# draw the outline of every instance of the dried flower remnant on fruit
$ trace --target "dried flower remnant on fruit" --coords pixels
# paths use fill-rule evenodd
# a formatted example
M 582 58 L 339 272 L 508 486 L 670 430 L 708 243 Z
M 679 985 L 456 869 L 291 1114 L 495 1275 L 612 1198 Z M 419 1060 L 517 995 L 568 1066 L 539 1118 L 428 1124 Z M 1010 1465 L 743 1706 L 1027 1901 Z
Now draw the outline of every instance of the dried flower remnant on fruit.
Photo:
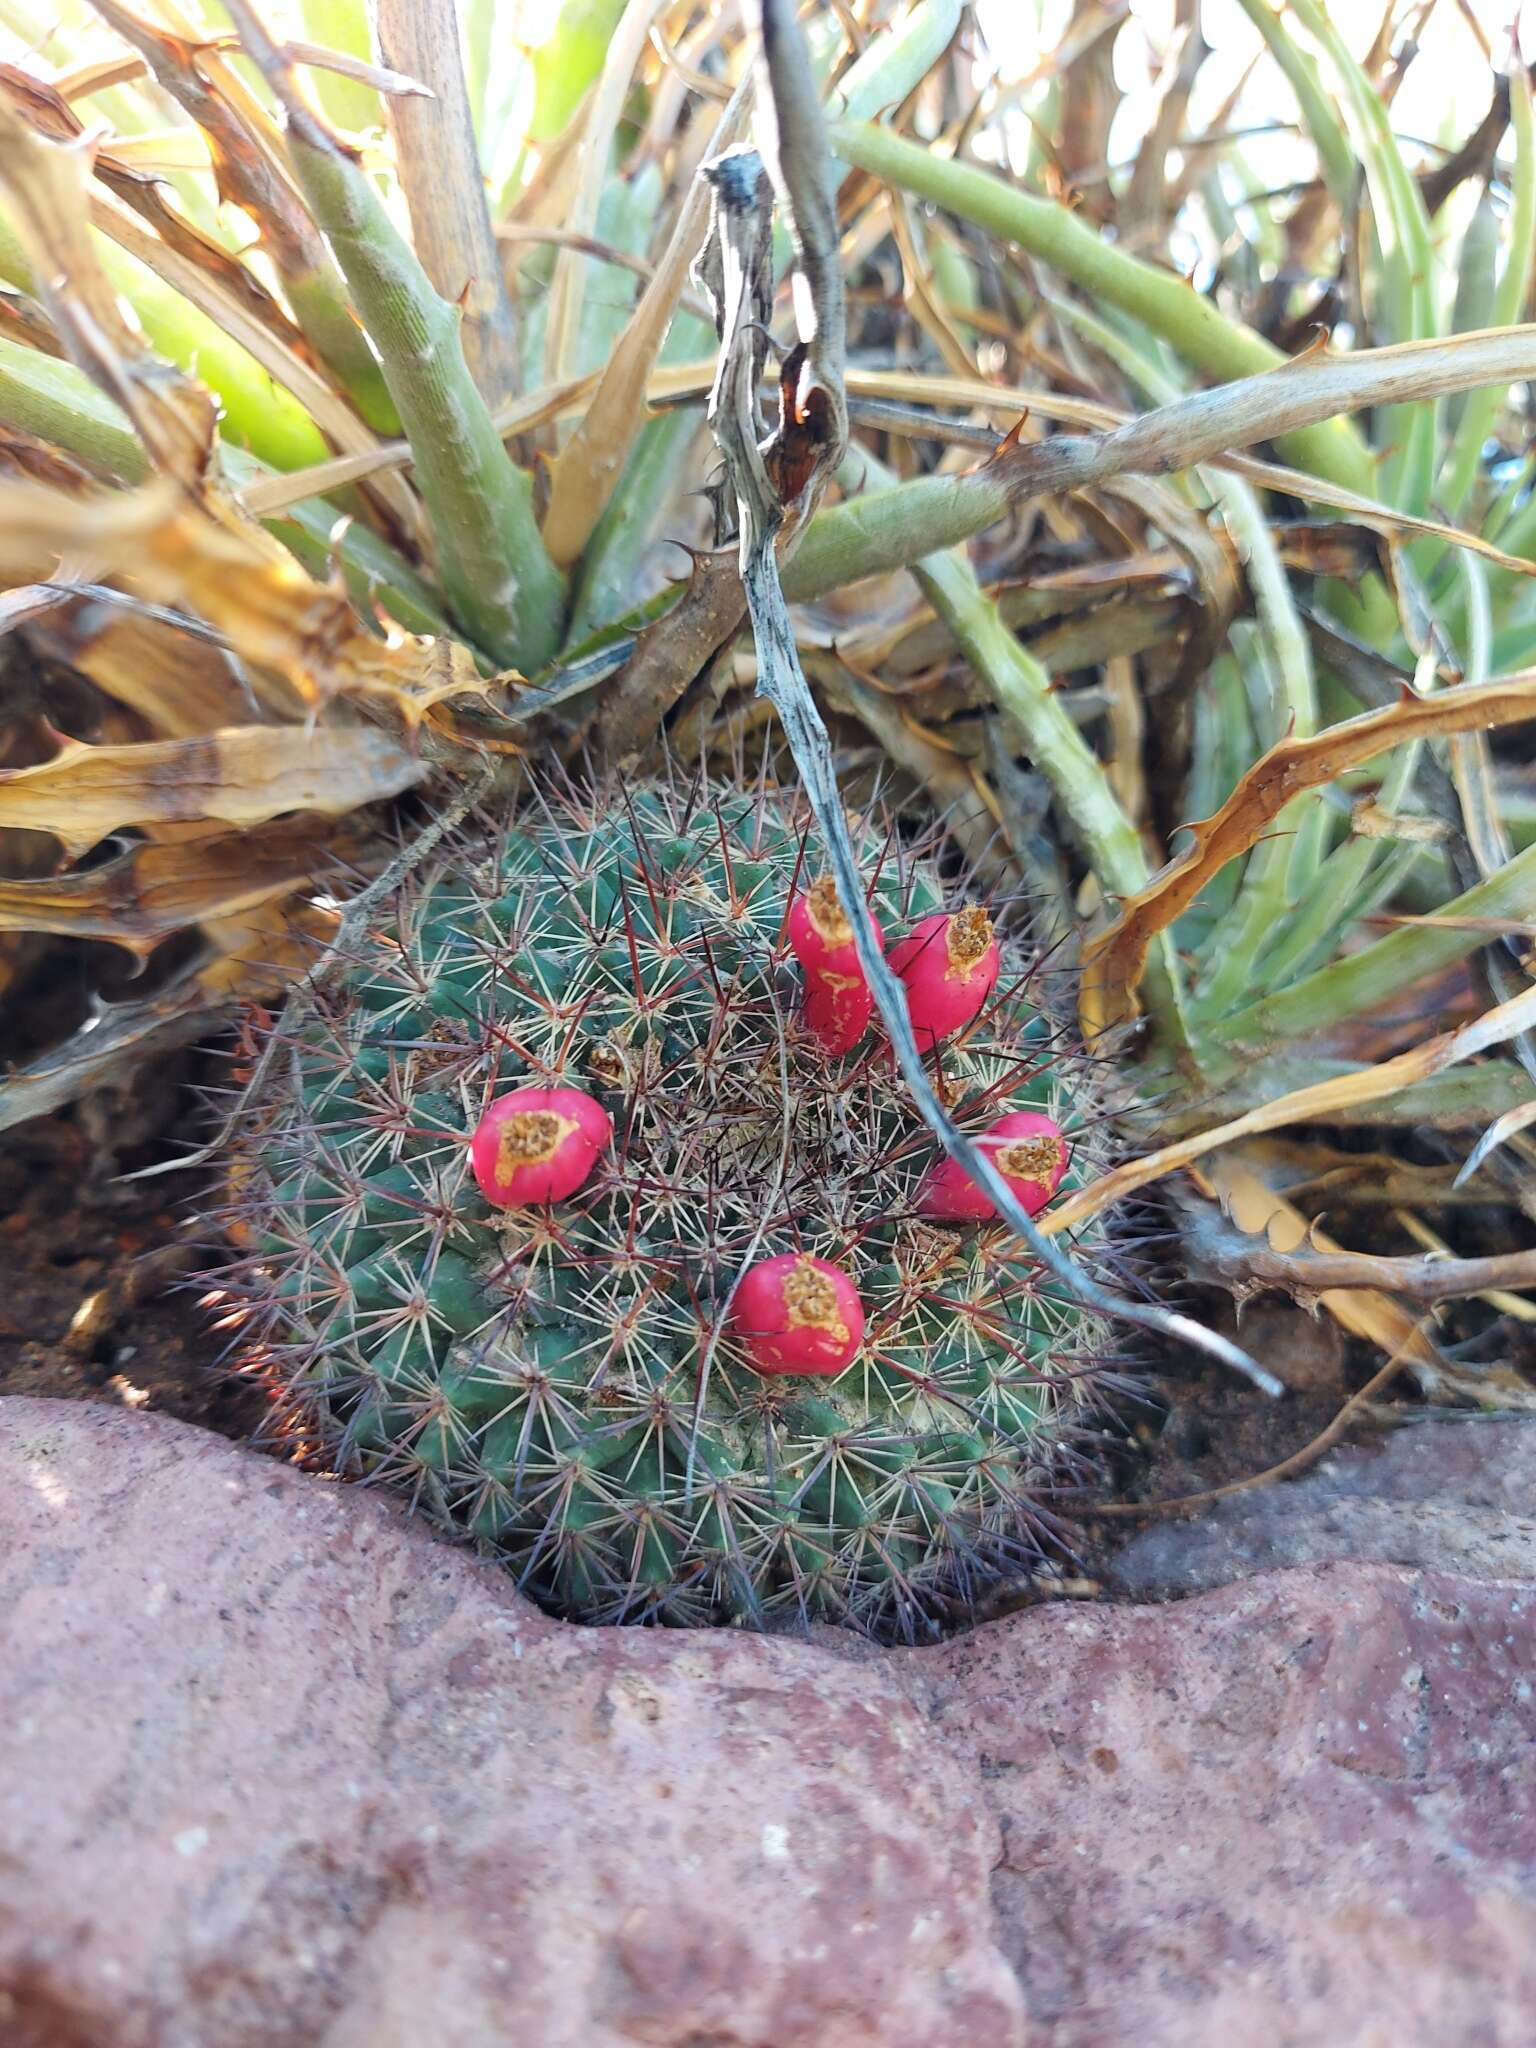
M 824 1331 L 840 1343 L 847 1343 L 849 1330 L 840 1310 L 837 1288 L 812 1259 L 800 1257 L 782 1283 L 782 1296 L 791 1329 L 812 1328 Z
M 999 1170 L 1006 1178 L 1035 1182 L 1044 1182 L 1055 1176 L 1058 1181 L 1066 1166 L 1066 1147 L 1063 1139 L 1058 1135 L 1029 1137 L 1003 1146 L 996 1155 Z
M 850 946 L 853 940 L 853 927 L 845 915 L 838 897 L 835 878 L 827 873 L 819 877 L 806 893 L 805 900 L 807 915 L 816 932 L 828 949 L 835 950 Z
M 972 906 L 956 914 L 950 919 L 946 936 L 946 947 L 949 976 L 967 981 L 971 980 L 993 946 L 994 928 L 988 913 L 979 906 Z

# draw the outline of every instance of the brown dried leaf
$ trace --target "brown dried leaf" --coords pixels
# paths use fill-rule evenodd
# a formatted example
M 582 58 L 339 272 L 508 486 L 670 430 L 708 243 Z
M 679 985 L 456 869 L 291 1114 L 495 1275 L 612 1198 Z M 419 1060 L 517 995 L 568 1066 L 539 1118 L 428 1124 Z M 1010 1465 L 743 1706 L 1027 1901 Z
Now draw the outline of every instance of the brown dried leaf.
M 1327 783 L 1407 740 L 1483 730 L 1536 718 L 1536 670 L 1491 683 L 1450 689 L 1429 697 L 1404 696 L 1398 704 L 1351 719 L 1309 738 L 1289 739 L 1270 749 L 1244 776 L 1221 809 L 1209 819 L 1190 825 L 1190 849 L 1167 864 L 1145 888 L 1124 900 L 1117 920 L 1089 939 L 1084 948 L 1081 1017 L 1090 1038 L 1138 1013 L 1135 998 L 1152 940 L 1188 908 L 1208 880 L 1229 861 L 1250 849 L 1297 794 Z
M 149 352 L 127 319 L 90 246 L 87 190 L 89 159 L 82 145 L 44 141 L 12 106 L 0 100 L 0 177 L 47 310 L 72 358 L 125 411 L 158 469 L 194 485 L 202 476 L 215 431 L 215 409 L 208 393 Z
M 1536 1020 L 1536 988 L 1529 988 L 1455 1030 L 1437 1036 L 1386 1061 L 1297 1089 L 1219 1126 L 1179 1140 L 1141 1158 L 1129 1161 L 1076 1192 L 1041 1219 L 1040 1228 L 1049 1235 L 1078 1227 L 1115 1202 L 1225 1145 L 1291 1124 L 1327 1119 L 1333 1112 L 1376 1102 L 1532 1027 Z
M 629 0 L 610 37 L 604 64 L 594 90 L 570 125 L 579 139 L 575 167 L 575 193 L 565 225 L 584 235 L 595 234 L 598 204 L 605 184 L 605 171 L 634 73 L 646 48 L 651 21 L 660 9 L 661 0 Z M 549 288 L 544 364 L 546 381 L 559 382 L 573 373 L 589 261 L 573 248 L 560 249 Z
M 120 147 L 104 144 L 96 147 L 91 165 L 98 180 L 148 223 L 162 241 L 195 268 L 208 274 L 249 315 L 293 346 L 304 347 L 298 328 L 255 276 L 224 247 L 194 225 L 167 200 L 160 178 L 139 166 Z M 83 123 L 56 88 L 13 66 L 0 64 L 0 92 L 40 134 L 58 142 L 73 143 L 83 134 Z M 127 12 L 104 0 L 101 11 L 112 17 Z
M 557 566 L 568 567 L 580 555 L 604 511 L 635 438 L 647 417 L 645 390 L 692 263 L 703 244 L 708 224 L 709 189 L 704 179 L 693 180 L 666 248 L 612 353 L 580 425 L 553 467 L 549 502 L 543 526 L 544 542 Z M 751 106 L 752 86 L 750 73 L 724 112 L 710 144 L 710 155 L 717 155 L 740 139 Z
M 134 845 L 85 872 L 22 880 L 0 879 L 0 931 L 23 930 L 111 940 L 142 958 L 167 935 L 208 918 L 227 918 L 288 894 L 326 872 L 344 867 L 355 874 L 366 841 L 353 827 L 329 833 L 308 823 L 249 833 L 208 833 Z
M 1326 1253 L 1338 1253 L 1343 1249 L 1265 1181 L 1240 1150 L 1211 1160 L 1191 1177 L 1214 1198 L 1242 1231 L 1263 1240 L 1275 1252 L 1289 1253 L 1304 1245 Z M 1389 1357 L 1402 1355 L 1416 1363 L 1435 1366 L 1441 1357 L 1419 1328 L 1415 1317 L 1388 1294 L 1369 1287 L 1319 1289 L 1314 1298 L 1348 1332 L 1378 1346 Z
M 236 727 L 205 737 L 99 747 L 68 741 L 49 763 L 0 773 L 0 827 L 51 832 L 73 859 L 122 826 L 210 819 L 244 827 L 296 810 L 333 816 L 399 793 L 422 779 L 426 765 L 379 729 L 360 725 L 352 728 Z
M 130 606 L 86 601 L 30 630 L 31 646 L 84 674 L 107 696 L 131 709 L 144 721 L 150 736 L 168 738 L 206 733 L 223 726 L 253 722 L 253 714 L 270 710 L 290 718 L 303 715 L 306 702 L 278 677 L 240 670 L 217 643 Z
M 250 914 L 242 945 L 231 944 L 148 1001 L 110 1006 L 102 1016 L 0 1084 L 0 1133 L 58 1108 L 104 1084 L 119 1082 L 146 1053 L 186 1043 L 204 1035 L 212 1023 L 245 1002 L 266 1000 L 282 993 L 313 966 L 336 923 L 335 915 L 301 903 L 292 909 L 270 904 Z
M 382 640 L 365 627 L 342 586 L 315 582 L 278 541 L 210 487 L 195 501 L 159 485 L 81 497 L 18 481 L 0 485 L 0 569 L 27 580 L 44 581 L 58 556 L 86 553 L 100 579 L 111 576 L 129 592 L 160 606 L 185 609 L 208 623 L 246 667 L 234 679 L 283 716 L 348 695 L 384 698 L 396 714 L 412 724 L 443 695 L 493 688 L 480 680 L 473 658 L 460 644 L 393 631 Z M 299 700 L 270 686 L 272 676 L 280 677 Z

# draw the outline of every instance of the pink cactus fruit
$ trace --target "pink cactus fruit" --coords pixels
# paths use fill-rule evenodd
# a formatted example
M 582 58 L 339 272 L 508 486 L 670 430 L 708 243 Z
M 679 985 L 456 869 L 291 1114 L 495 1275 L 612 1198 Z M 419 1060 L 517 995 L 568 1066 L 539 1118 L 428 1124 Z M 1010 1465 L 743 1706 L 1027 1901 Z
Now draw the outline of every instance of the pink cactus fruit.
M 864 1034 L 874 1011 L 874 998 L 862 979 L 851 977 L 822 977 L 808 980 L 801 1011 L 802 1020 L 823 1050 L 829 1054 L 840 1055 L 850 1051 Z
M 839 1055 L 850 1050 L 865 1032 L 875 1007 L 858 961 L 853 928 L 842 909 L 833 878 L 825 874 L 792 901 L 787 922 L 788 939 L 805 973 L 805 995 L 801 1012 L 804 1023 L 825 1051 Z M 884 947 L 884 934 L 877 918 L 870 912 L 869 921 L 877 945 Z
M 1067 1171 L 1071 1149 L 1057 1122 L 1041 1112 L 1021 1111 L 999 1117 L 974 1141 L 986 1152 L 1026 1213 L 1032 1217 L 1040 1213 L 1055 1195 Z M 918 1192 L 917 1206 L 925 1216 L 942 1221 L 983 1221 L 996 1219 L 997 1212 L 984 1190 L 952 1159 L 944 1155 L 933 1165 Z
M 836 1265 L 808 1254 L 789 1253 L 758 1262 L 744 1274 L 731 1307 L 731 1326 L 753 1368 L 766 1374 L 836 1377 L 848 1367 L 860 1348 L 864 1332 L 864 1309 L 853 1280 Z
M 927 1051 L 971 1022 L 980 1012 L 996 984 L 1000 970 L 1000 953 L 991 919 L 978 905 L 953 913 L 936 913 L 924 918 L 890 949 L 890 966 L 904 983 L 913 1030 L 920 1048 Z
M 580 1089 L 526 1087 L 496 1098 L 482 1115 L 471 1140 L 471 1165 L 477 1183 L 486 1200 L 499 1208 L 519 1208 L 562 1200 L 578 1190 L 588 1179 L 599 1155 L 613 1142 L 612 1119 L 596 1100 Z

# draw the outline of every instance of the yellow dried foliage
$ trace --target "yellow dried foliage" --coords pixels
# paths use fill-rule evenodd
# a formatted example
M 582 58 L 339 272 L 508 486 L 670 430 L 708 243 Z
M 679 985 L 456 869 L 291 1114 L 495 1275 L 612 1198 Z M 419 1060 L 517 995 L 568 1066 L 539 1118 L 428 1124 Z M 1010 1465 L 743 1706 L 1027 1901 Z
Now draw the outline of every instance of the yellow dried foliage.
M 69 937 L 108 939 L 143 958 L 168 934 L 205 920 L 228 919 L 285 896 L 330 870 L 354 873 L 366 856 L 364 836 L 353 827 L 328 828 L 304 821 L 258 833 L 221 833 L 212 828 L 134 845 L 83 872 L 0 881 L 0 931 L 46 932 Z
M 1227 1215 L 1246 1235 L 1262 1238 L 1275 1252 L 1290 1253 L 1305 1247 L 1330 1253 L 1345 1249 L 1308 1219 L 1266 1180 L 1253 1159 L 1241 1147 L 1209 1159 L 1190 1176 L 1203 1191 L 1219 1202 Z M 1378 1346 L 1387 1356 L 1430 1365 L 1439 1363 L 1439 1354 L 1421 1329 L 1417 1318 L 1389 1294 L 1370 1288 L 1337 1288 L 1320 1291 L 1317 1304 L 1348 1332 Z
M 1296 1090 L 1224 1124 L 1177 1141 L 1114 1169 L 1073 1194 L 1041 1220 L 1041 1229 L 1051 1235 L 1079 1227 L 1109 1205 L 1224 1146 L 1287 1125 L 1328 1118 L 1332 1114 L 1376 1102 L 1536 1026 L 1536 987 L 1530 987 L 1457 1029 L 1437 1036 L 1391 1059 Z
M 1192 904 L 1206 883 L 1231 860 L 1252 848 L 1296 795 L 1328 783 L 1406 741 L 1480 731 L 1536 719 L 1536 670 L 1491 683 L 1452 688 L 1426 698 L 1405 694 L 1397 704 L 1350 719 L 1310 737 L 1287 739 L 1269 750 L 1247 771 L 1222 807 L 1208 819 L 1190 826 L 1191 844 L 1141 890 L 1123 900 L 1118 918 L 1084 945 L 1080 1014 L 1089 1039 L 1137 1015 L 1136 994 L 1153 940 Z
M 124 826 L 211 819 L 243 827 L 298 810 L 334 816 L 401 792 L 423 778 L 424 763 L 394 737 L 371 727 L 304 728 L 248 726 L 190 738 L 96 747 L 70 741 L 46 764 L 0 773 L 0 827 L 52 832 L 72 859 Z

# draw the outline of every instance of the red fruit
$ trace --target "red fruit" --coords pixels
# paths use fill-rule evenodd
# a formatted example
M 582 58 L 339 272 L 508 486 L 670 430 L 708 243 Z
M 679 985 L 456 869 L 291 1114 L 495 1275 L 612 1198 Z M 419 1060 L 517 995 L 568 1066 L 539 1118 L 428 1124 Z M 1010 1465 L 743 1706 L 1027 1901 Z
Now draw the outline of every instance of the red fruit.
M 1040 1112 L 1020 1111 L 997 1118 L 975 1142 L 987 1154 L 1027 1214 L 1037 1216 L 1054 1196 L 1067 1170 L 1070 1155 L 1068 1143 L 1058 1124 Z M 942 1221 L 992 1220 L 998 1214 L 989 1197 L 954 1160 L 945 1155 L 934 1164 L 918 1192 L 917 1206 L 924 1215 Z
M 801 1013 L 803 1021 L 824 1051 L 830 1054 L 841 1054 L 851 1050 L 865 1032 L 874 1010 L 874 999 L 866 984 L 857 975 L 808 977 Z
M 788 940 L 810 981 L 828 974 L 861 977 L 853 928 L 842 909 L 832 875 L 823 875 L 792 900 L 787 921 Z M 884 947 L 883 929 L 871 911 L 868 920 L 878 946 Z
M 956 913 L 937 913 L 924 918 L 890 949 L 889 963 L 905 985 L 910 1016 L 919 1047 L 925 1052 L 972 1021 L 981 1010 L 1000 976 L 1000 954 L 990 919 L 982 908 L 972 907 Z
M 805 992 L 801 1012 L 804 1023 L 826 1053 L 839 1054 L 849 1051 L 864 1033 L 875 1007 L 857 958 L 853 927 L 843 913 L 831 875 L 822 876 L 792 902 L 787 923 L 789 941 L 805 972 Z M 884 934 L 872 912 L 868 920 L 877 945 L 883 948 Z
M 864 1310 L 853 1281 L 835 1265 L 807 1254 L 790 1253 L 756 1263 L 741 1279 L 731 1307 L 731 1325 L 752 1366 L 762 1373 L 834 1377 L 845 1370 L 858 1352 L 864 1335 Z
M 471 1165 L 477 1183 L 486 1200 L 501 1208 L 514 1208 L 559 1201 L 585 1184 L 598 1157 L 613 1140 L 612 1120 L 599 1103 L 580 1089 L 528 1087 L 501 1096 L 486 1109 L 471 1139 Z

